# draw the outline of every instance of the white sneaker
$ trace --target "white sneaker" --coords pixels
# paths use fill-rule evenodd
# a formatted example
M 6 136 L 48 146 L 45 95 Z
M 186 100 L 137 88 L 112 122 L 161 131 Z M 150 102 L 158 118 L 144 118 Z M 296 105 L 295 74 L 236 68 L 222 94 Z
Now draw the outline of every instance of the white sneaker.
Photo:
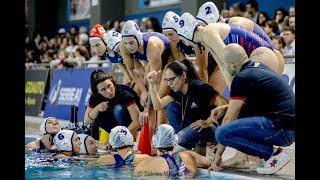
M 278 149 L 281 151 L 278 155 L 274 156 L 273 156 L 268 160 L 265 163 L 264 167 L 259 167 L 257 168 L 257 172 L 260 174 L 266 174 L 271 175 L 275 173 L 284 167 L 291 159 L 291 158 L 283 149 L 279 147 Z
M 257 168 L 262 167 L 264 167 L 265 163 L 265 160 L 264 159 L 260 159 L 258 163 L 250 166 L 249 169 L 249 171 L 256 172 L 257 170 Z

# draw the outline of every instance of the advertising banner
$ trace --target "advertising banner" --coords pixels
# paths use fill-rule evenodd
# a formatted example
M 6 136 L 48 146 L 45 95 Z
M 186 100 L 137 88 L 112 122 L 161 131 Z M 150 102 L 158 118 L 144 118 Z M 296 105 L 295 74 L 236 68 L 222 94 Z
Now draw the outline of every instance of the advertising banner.
M 59 119 L 70 120 L 71 114 L 71 105 L 78 105 L 78 120 L 83 121 L 85 110 L 89 100 L 91 94 L 90 83 L 90 76 L 92 72 L 95 68 L 66 68 L 64 69 L 55 70 L 49 92 L 44 112 L 44 117 L 54 116 Z M 106 71 L 110 73 L 108 68 L 101 68 Z
M 32 116 L 38 116 L 41 110 L 45 89 L 49 72 L 49 70 L 47 69 L 40 70 L 26 69 L 25 72 L 25 115 Z

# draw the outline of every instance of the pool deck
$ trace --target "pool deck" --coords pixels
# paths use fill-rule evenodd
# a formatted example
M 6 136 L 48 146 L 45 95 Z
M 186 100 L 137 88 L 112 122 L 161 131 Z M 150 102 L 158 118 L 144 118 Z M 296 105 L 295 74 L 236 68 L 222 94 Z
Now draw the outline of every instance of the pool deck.
M 273 175 L 262 175 L 255 172 L 250 172 L 249 170 L 245 169 L 226 169 L 222 171 L 224 172 L 214 172 L 217 173 L 224 173 L 238 175 L 243 177 L 247 177 L 249 179 L 253 179 L 280 180 L 295 179 L 295 143 L 291 144 L 293 145 L 287 147 L 283 147 L 283 148 L 289 154 L 292 159 L 288 164 L 275 174 Z M 40 132 L 39 128 L 42 122 L 43 118 L 39 117 L 25 116 L 25 135 L 28 136 L 36 136 L 40 137 Z M 223 160 L 226 160 L 234 156 L 236 150 L 232 148 L 227 147 L 224 154 L 223 155 Z M 67 125 L 69 121 L 59 119 L 61 126 L 65 126 Z M 203 171 L 204 169 L 200 170 Z

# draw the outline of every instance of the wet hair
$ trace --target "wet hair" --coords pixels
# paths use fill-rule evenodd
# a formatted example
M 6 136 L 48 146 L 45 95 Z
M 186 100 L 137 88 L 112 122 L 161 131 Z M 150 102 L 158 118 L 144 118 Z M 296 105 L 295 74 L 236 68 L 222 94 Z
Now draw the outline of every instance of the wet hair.
M 173 71 L 176 75 L 182 75 L 184 71 L 186 73 L 187 79 L 188 81 L 193 80 L 198 80 L 200 79 L 192 63 L 192 62 L 187 59 L 183 59 L 181 62 L 177 60 L 176 60 L 171 63 L 167 65 L 166 65 L 165 69 L 169 69 Z
M 101 96 L 98 92 L 97 85 L 102 82 L 103 82 L 108 79 L 112 82 L 116 89 L 117 82 L 115 77 L 105 72 L 104 70 L 100 69 L 96 69 L 91 73 L 90 77 L 91 91 L 93 96 L 96 97 Z

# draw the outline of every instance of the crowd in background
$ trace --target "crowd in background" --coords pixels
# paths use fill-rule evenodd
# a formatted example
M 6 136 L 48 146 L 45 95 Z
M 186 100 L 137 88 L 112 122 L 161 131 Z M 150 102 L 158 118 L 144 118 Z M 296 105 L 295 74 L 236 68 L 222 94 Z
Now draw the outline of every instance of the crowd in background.
M 61 27 L 55 34 L 50 36 L 47 34 L 36 32 L 27 32 L 25 39 L 25 55 L 26 53 L 25 65 L 25 69 L 53 68 L 56 69 L 75 67 L 81 67 L 84 62 L 104 60 L 104 57 L 99 57 L 91 48 L 89 44 L 89 37 L 87 28 L 84 26 L 72 26 L 69 31 Z M 235 3 L 228 9 L 221 9 L 221 15 L 225 18 L 239 16 L 245 17 L 253 21 L 263 28 L 263 29 L 273 41 L 280 51 L 285 55 L 295 55 L 295 9 L 294 5 L 287 9 L 280 7 L 275 10 L 273 16 L 269 17 L 267 13 L 259 10 L 258 2 L 249 0 L 246 5 L 242 3 Z M 154 17 L 145 17 L 140 20 L 136 19 L 134 21 L 139 25 L 142 32 L 162 32 L 162 29 L 158 19 Z M 113 30 L 120 32 L 125 21 L 109 20 L 103 24 L 106 31 Z M 89 64 L 87 67 L 109 66 L 108 62 L 103 64 Z M 286 63 L 294 63 L 295 59 L 293 58 L 286 58 Z

